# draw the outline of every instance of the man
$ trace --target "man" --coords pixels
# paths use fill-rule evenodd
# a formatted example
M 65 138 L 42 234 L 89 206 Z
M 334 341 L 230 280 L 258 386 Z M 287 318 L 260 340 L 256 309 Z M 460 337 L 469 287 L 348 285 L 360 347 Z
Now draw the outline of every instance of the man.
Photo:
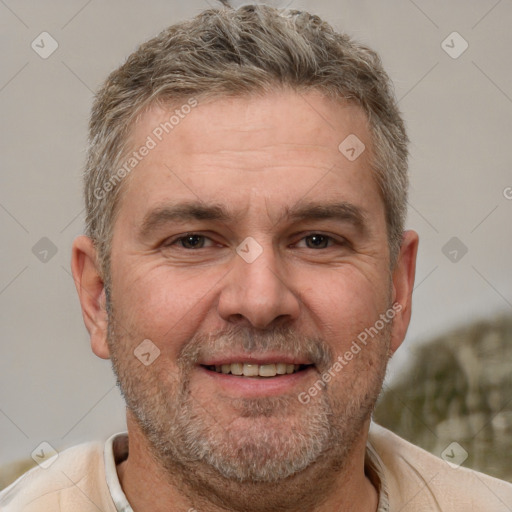
M 403 342 L 410 319 L 418 235 L 404 229 L 407 189 L 407 137 L 387 77 L 375 53 L 337 33 L 317 17 L 304 12 L 247 6 L 239 9 L 207 10 L 191 21 L 173 26 L 142 46 L 109 78 L 98 94 L 92 113 L 85 185 L 88 236 L 79 237 L 73 245 L 72 268 L 94 354 L 111 360 L 127 405 L 127 434 L 118 434 L 103 444 L 90 444 L 63 451 L 47 469 L 34 469 L 1 494 L 4 511 L 267 511 L 512 511 L 512 485 L 481 474 L 449 465 L 371 422 L 372 411 L 382 386 L 388 360 Z

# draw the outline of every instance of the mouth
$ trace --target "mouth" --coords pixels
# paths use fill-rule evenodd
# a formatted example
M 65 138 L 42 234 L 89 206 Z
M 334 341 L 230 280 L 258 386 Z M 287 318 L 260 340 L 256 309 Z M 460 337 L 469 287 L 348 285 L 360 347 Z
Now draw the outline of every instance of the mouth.
M 313 366 L 312 364 L 293 364 L 280 362 L 272 363 L 258 364 L 246 362 L 238 362 L 234 363 L 229 363 L 218 365 L 200 365 L 208 371 L 227 375 L 231 375 L 250 378 L 262 378 L 266 379 L 281 376 L 295 374 L 304 371 Z
M 296 392 L 302 388 L 306 389 L 317 372 L 315 364 L 306 358 L 300 358 L 282 354 L 268 354 L 234 354 L 219 356 L 213 356 L 209 359 L 200 361 L 198 367 L 201 371 L 197 374 L 199 379 L 204 378 L 204 386 L 208 388 L 213 385 L 217 390 L 222 390 L 222 394 L 230 397 L 241 398 L 251 398 L 267 396 L 279 396 Z

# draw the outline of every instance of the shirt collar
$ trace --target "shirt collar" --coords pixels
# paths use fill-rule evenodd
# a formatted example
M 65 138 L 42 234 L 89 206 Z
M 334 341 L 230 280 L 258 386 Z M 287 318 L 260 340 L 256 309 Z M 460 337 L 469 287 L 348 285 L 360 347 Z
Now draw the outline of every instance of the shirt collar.
M 389 501 L 389 494 L 387 482 L 384 472 L 384 464 L 370 442 L 368 440 L 367 444 L 365 458 L 365 473 L 377 490 L 379 498 L 377 512 L 389 512 L 390 508 Z
M 128 501 L 121 487 L 118 476 L 116 466 L 128 457 L 128 437 L 127 433 L 120 433 L 112 436 L 106 441 L 104 451 L 104 457 L 106 480 L 109 491 L 117 512 L 134 512 Z

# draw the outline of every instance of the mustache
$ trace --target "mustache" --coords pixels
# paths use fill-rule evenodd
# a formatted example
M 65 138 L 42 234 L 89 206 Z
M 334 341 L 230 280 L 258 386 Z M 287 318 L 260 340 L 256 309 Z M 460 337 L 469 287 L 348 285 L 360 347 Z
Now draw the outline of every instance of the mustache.
M 249 354 L 256 353 L 263 353 L 267 351 L 277 351 L 290 356 L 307 359 L 319 369 L 327 369 L 335 358 L 333 352 L 323 338 L 316 336 L 310 336 L 299 332 L 289 327 L 279 326 L 269 330 L 260 330 L 245 326 L 235 326 L 227 329 L 209 333 L 199 333 L 192 337 L 190 341 L 182 347 L 178 355 L 178 365 L 187 368 L 197 365 L 199 361 L 221 355 L 233 350 Z

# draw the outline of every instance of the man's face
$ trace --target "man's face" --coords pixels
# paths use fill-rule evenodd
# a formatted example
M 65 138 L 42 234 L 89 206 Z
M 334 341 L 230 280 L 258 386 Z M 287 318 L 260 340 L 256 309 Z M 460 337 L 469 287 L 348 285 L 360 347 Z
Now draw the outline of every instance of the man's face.
M 390 320 L 349 360 L 344 356 L 362 332 L 376 325 L 380 315 L 390 309 L 394 298 L 390 269 L 384 206 L 369 166 L 371 143 L 365 116 L 358 107 L 331 102 L 317 93 L 285 93 L 201 102 L 159 142 L 153 131 L 174 113 L 154 107 L 136 124 L 131 141 L 134 150 L 145 144 L 149 135 L 157 142 L 127 178 L 114 231 L 111 259 L 112 283 L 109 348 L 130 412 L 165 468 L 180 464 L 198 471 L 215 469 L 227 477 L 243 480 L 278 481 L 327 456 L 346 457 L 362 434 L 382 384 L 394 329 Z M 352 133 L 366 145 L 366 150 L 352 162 L 337 146 Z M 159 351 L 161 355 L 145 366 L 133 353 L 144 340 L 146 363 Z M 317 384 L 330 368 L 332 376 L 328 383 Z M 343 361 L 341 370 L 332 368 L 340 355 Z

